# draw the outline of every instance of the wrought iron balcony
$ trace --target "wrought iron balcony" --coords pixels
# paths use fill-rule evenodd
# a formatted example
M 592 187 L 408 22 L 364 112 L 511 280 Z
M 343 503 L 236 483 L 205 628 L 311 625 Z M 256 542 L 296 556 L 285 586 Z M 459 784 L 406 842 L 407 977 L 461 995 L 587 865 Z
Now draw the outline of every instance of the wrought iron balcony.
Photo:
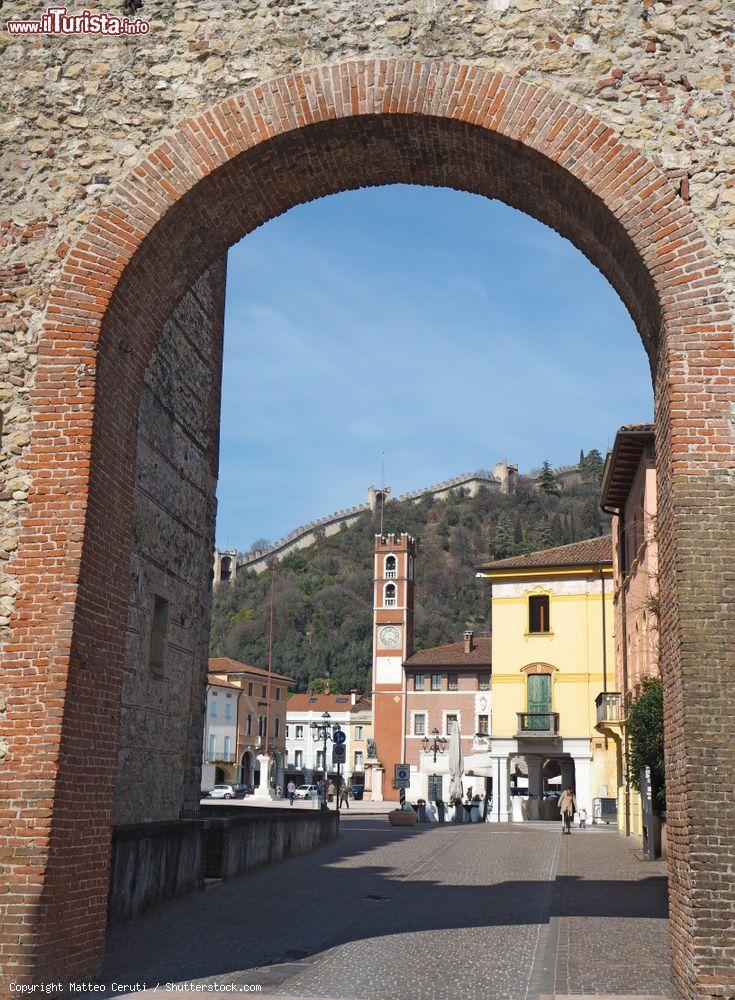
M 518 712 L 518 731 L 517 735 L 525 738 L 532 737 L 557 737 L 559 728 L 559 714 L 552 712 L 547 713 L 527 712 Z
M 216 750 L 213 754 L 209 750 L 205 750 L 203 756 L 203 763 L 209 764 L 213 763 L 217 764 L 221 763 L 228 764 L 234 763 L 236 759 L 236 755 L 233 753 L 226 753 Z
M 596 699 L 596 720 L 597 726 L 603 726 L 612 724 L 619 725 L 623 719 L 623 714 L 622 697 L 620 692 L 601 692 Z

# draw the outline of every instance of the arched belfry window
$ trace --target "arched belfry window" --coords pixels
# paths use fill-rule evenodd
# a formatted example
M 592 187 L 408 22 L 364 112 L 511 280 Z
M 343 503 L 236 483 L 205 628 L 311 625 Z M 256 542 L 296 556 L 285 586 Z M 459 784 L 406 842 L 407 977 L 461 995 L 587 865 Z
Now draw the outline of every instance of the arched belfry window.
M 396 585 L 391 583 L 385 585 L 384 596 L 384 607 L 396 607 Z
M 397 560 L 396 556 L 391 554 L 385 557 L 385 579 L 395 579 L 397 576 Z

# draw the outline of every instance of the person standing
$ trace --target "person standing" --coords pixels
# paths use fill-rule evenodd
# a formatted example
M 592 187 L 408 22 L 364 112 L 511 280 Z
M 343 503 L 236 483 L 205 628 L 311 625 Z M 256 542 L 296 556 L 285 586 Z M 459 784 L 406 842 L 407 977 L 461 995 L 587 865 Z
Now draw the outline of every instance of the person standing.
M 562 833 L 571 834 L 571 825 L 576 808 L 576 801 L 571 785 L 561 793 L 558 803 L 564 826 Z
M 579 808 L 579 825 L 580 829 L 585 829 L 587 820 L 587 811 L 583 808 Z
M 330 779 L 329 783 L 327 787 L 327 798 L 330 803 L 334 800 L 335 788 L 334 782 Z
M 287 792 L 289 801 L 291 806 L 293 807 L 296 788 L 294 781 L 290 780 L 287 786 Z
M 349 800 L 348 787 L 345 782 L 342 786 L 340 794 L 340 807 L 344 806 L 349 809 Z

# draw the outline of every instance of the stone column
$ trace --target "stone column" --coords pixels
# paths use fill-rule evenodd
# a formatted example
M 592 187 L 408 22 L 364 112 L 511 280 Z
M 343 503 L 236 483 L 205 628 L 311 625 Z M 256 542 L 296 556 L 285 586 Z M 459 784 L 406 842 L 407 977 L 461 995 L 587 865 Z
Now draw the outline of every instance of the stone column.
M 562 791 L 569 787 L 574 787 L 574 780 L 575 772 L 574 761 L 570 758 L 561 758 L 559 762 L 560 763 L 561 777 L 561 787 Z
M 525 755 L 528 772 L 528 788 L 529 796 L 527 808 L 527 818 L 531 820 L 541 819 L 542 784 L 542 776 L 543 758 L 538 756 Z
M 384 800 L 383 791 L 384 768 L 379 765 L 373 767 L 372 776 L 372 801 L 377 802 L 381 802 Z
M 260 784 L 254 790 L 253 798 L 267 799 L 272 800 L 276 797 L 271 785 L 270 776 L 272 758 L 267 754 L 259 754 L 258 759 L 260 766 Z
M 591 755 L 574 757 L 575 779 L 575 794 L 578 810 L 584 807 L 587 811 L 589 820 L 591 820 L 592 814 L 591 787 Z
M 493 796 L 491 822 L 508 822 L 510 818 L 509 803 L 509 760 L 507 755 L 501 756 L 492 756 L 491 760 L 493 783 Z

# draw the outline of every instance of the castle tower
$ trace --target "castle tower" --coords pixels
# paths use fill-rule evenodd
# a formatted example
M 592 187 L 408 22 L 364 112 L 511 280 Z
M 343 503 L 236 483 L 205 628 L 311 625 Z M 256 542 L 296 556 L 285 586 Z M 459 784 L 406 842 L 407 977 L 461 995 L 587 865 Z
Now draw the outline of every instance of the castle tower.
M 403 663 L 413 652 L 414 606 L 414 573 L 415 543 L 413 537 L 403 534 L 376 536 L 374 562 L 374 607 L 372 692 L 376 756 L 383 770 L 376 769 L 373 775 L 373 799 L 398 799 L 398 792 L 392 788 L 394 765 L 403 762 L 405 730 L 405 696 Z M 382 780 L 382 789 L 376 786 Z

